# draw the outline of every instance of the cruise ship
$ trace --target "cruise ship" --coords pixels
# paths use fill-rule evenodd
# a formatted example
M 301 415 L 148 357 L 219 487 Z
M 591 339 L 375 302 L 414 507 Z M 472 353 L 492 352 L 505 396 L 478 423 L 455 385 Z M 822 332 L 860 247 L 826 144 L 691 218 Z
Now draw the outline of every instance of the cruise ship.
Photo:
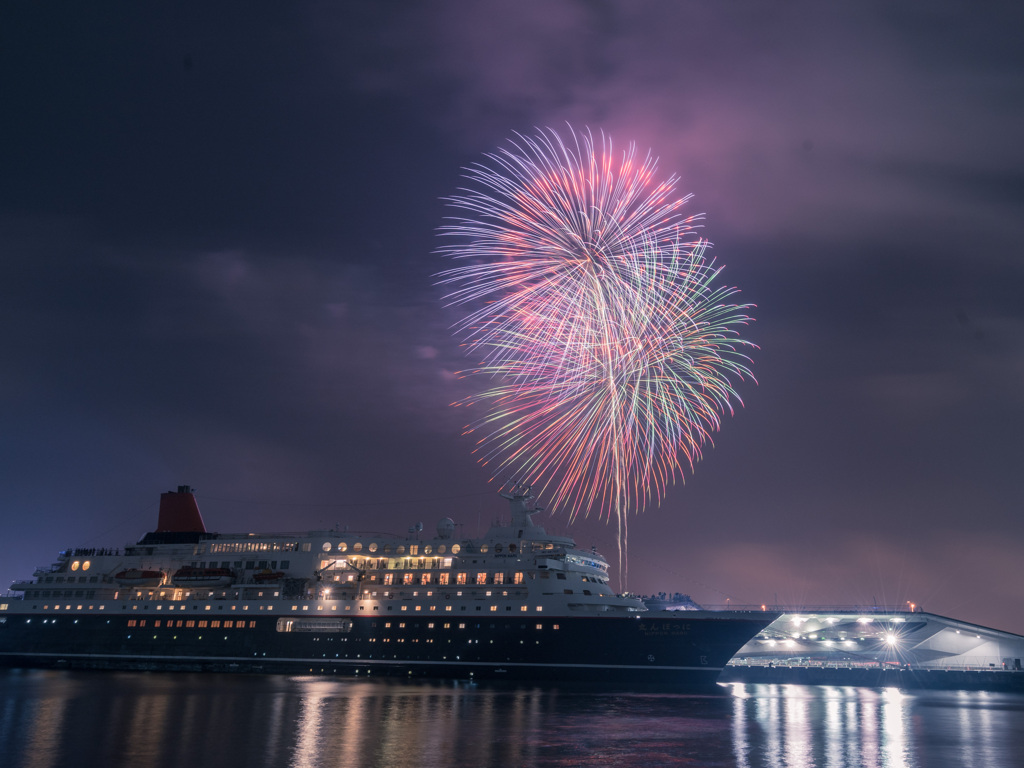
M 593 549 L 579 549 L 571 538 L 549 534 L 533 518 L 539 510 L 528 486 L 502 490 L 510 511 L 481 538 L 462 538 L 453 519 L 442 519 L 431 537 L 416 523 L 403 536 L 331 530 L 298 533 L 208 533 L 191 487 L 161 494 L 157 528 L 129 547 L 62 550 L 53 564 L 36 570 L 32 579 L 14 582 L 8 597 L 0 597 L 0 666 L 421 676 L 461 679 L 530 679 L 663 684 L 684 689 L 709 688 L 735 652 L 777 618 L 778 613 L 759 611 L 651 610 L 635 597 L 615 594 L 609 585 L 608 562 Z

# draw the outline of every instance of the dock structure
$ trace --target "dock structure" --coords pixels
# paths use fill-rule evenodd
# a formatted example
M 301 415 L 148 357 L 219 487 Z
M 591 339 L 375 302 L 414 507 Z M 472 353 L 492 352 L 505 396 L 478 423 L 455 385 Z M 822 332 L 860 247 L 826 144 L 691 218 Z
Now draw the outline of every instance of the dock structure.
M 736 653 L 719 678 L 720 682 L 865 685 L 911 688 L 997 690 L 1024 691 L 1024 636 L 913 609 L 820 607 L 786 611 Z

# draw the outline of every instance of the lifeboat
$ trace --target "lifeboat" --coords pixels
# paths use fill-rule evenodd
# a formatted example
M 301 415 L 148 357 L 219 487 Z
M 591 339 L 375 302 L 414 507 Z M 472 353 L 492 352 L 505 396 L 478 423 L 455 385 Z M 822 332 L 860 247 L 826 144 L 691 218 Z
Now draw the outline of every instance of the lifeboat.
M 113 578 L 118 585 L 126 587 L 145 587 L 158 586 L 164 582 L 165 576 L 164 571 L 130 568 L 116 573 Z
M 253 575 L 253 581 L 256 583 L 262 584 L 278 582 L 285 577 L 285 573 L 281 571 L 272 571 L 268 569 L 265 569 Z
M 228 568 L 204 568 L 189 566 L 183 566 L 173 573 L 172 580 L 175 586 L 186 587 L 218 587 L 230 585 L 234 580 L 234 573 Z

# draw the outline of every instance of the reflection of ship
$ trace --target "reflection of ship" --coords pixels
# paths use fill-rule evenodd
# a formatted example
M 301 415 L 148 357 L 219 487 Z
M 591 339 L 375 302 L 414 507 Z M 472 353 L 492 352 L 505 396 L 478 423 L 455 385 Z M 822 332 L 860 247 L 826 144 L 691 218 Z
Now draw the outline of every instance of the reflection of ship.
M 651 682 L 687 687 L 710 685 L 736 650 L 770 623 L 777 614 L 763 611 L 648 610 L 637 598 L 614 594 L 608 583 L 608 564 L 596 551 L 578 549 L 571 538 L 549 534 L 532 520 L 537 509 L 527 487 L 503 494 L 511 505 L 510 520 L 496 524 L 480 539 L 458 539 L 452 519 L 441 520 L 435 537 L 425 538 L 418 523 L 404 536 L 326 531 L 285 534 L 219 534 L 207 532 L 190 488 L 162 494 L 157 529 L 124 550 L 68 550 L 51 568 L 37 571 L 35 579 L 14 584 L 22 598 L 0 598 L 0 663 L 8 665 L 314 672 Z

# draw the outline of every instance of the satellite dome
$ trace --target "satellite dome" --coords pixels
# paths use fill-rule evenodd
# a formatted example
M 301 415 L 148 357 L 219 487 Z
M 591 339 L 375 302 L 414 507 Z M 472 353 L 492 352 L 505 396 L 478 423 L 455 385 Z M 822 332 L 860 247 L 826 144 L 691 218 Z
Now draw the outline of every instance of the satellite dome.
M 448 539 L 452 538 L 455 528 L 455 522 L 450 518 L 444 518 L 437 523 L 437 534 L 439 539 Z

